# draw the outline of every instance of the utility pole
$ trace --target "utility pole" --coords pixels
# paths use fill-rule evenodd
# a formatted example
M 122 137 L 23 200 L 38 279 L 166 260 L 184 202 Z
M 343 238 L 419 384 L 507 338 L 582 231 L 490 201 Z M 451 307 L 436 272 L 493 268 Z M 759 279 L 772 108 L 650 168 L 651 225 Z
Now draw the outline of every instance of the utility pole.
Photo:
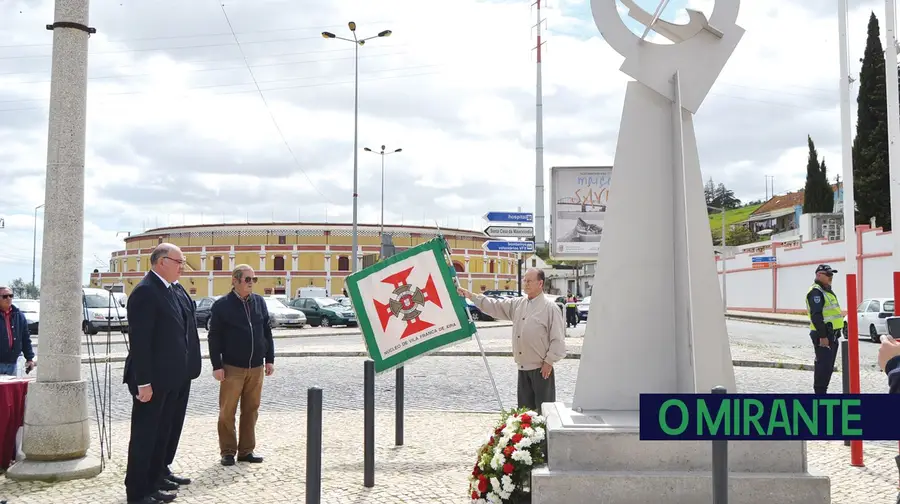
M 544 189 L 543 144 L 543 121 L 542 98 L 542 52 L 541 25 L 545 21 L 541 16 L 541 0 L 537 0 L 531 5 L 537 7 L 537 22 L 535 26 L 537 35 L 536 54 L 536 124 L 535 150 L 536 156 L 535 179 L 535 209 L 534 222 L 536 247 L 542 247 L 546 246 L 545 235 Z
M 43 312 L 41 318 L 41 355 L 35 381 L 29 387 L 24 419 L 23 449 L 26 459 L 11 466 L 6 477 L 16 480 L 47 479 L 61 480 L 94 477 L 102 471 L 100 460 L 88 454 L 90 443 L 87 397 L 88 386 L 81 376 L 81 345 L 83 314 L 82 298 L 77 295 L 82 289 L 84 206 L 88 49 L 89 36 L 97 31 L 89 26 L 89 0 L 55 0 L 54 23 L 46 26 L 53 34 L 49 118 L 42 258 L 41 303 L 53 308 Z

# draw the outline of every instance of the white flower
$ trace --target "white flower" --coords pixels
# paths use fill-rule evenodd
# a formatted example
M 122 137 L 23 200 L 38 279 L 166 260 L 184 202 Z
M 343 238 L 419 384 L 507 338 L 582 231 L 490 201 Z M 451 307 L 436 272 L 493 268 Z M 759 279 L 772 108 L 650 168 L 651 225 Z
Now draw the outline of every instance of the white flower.
M 518 450 L 512 453 L 511 457 L 514 461 L 521 462 L 525 464 L 530 466 L 533 462 L 531 454 L 529 451 L 522 450 Z
M 510 493 L 515 489 L 515 485 L 512 479 L 509 475 L 505 475 L 501 478 L 502 488 L 504 492 Z
M 535 436 L 535 432 L 534 428 L 530 427 L 527 427 L 529 428 L 523 429 L 522 433 L 525 437 L 530 438 L 531 438 Z
M 505 464 L 506 460 L 502 452 L 497 452 L 491 460 L 490 464 L 493 469 L 498 470 Z
M 495 477 L 491 477 L 489 480 L 490 483 L 493 491 L 498 491 L 501 487 L 499 480 Z
M 526 449 L 532 445 L 533 443 L 532 439 L 528 437 L 524 437 L 518 442 L 513 446 L 517 449 L 515 450 L 521 450 Z
M 532 417 L 532 424 L 544 424 L 545 422 L 545 417 L 544 417 L 540 415 L 537 415 Z
M 487 504 L 487 502 L 485 499 L 481 498 L 475 500 L 473 500 L 472 503 L 475 504 Z
M 536 427 L 532 430 L 534 430 L 534 435 L 533 437 L 535 442 L 539 442 L 543 440 L 545 435 L 545 430 L 541 427 Z
M 492 504 L 502 504 L 502 502 L 501 497 L 496 493 L 492 492 L 487 495 L 487 501 Z

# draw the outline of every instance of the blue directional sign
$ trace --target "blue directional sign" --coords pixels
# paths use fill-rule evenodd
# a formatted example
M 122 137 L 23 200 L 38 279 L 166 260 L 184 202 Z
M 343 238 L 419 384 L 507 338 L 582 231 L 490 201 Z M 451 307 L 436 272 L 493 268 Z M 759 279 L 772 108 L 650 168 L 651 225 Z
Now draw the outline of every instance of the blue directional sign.
M 514 212 L 492 211 L 484 215 L 484 219 L 490 222 L 504 222 L 527 223 L 533 222 L 533 214 L 526 212 Z
M 752 263 L 773 263 L 777 262 L 777 260 L 775 256 L 757 256 L 751 258 Z
M 488 240 L 483 243 L 483 249 L 488 251 L 501 252 L 508 252 L 529 253 L 534 252 L 534 241 L 516 241 L 494 240 Z

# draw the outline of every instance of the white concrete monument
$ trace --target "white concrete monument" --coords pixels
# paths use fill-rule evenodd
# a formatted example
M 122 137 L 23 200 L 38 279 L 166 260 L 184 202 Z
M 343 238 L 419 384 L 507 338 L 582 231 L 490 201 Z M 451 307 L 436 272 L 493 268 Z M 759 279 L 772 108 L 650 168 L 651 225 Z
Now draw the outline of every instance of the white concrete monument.
M 674 43 L 654 44 L 631 32 L 620 17 L 615 0 L 591 0 L 594 19 L 605 40 L 626 58 L 620 70 L 636 80 L 628 83 L 614 163 L 615 195 L 607 212 L 573 404 L 547 403 L 542 406 L 548 422 L 548 464 L 532 473 L 532 504 L 563 503 L 637 504 L 642 503 L 692 504 L 712 501 L 711 442 L 660 442 L 639 440 L 639 393 L 707 393 L 717 385 L 735 393 L 735 380 L 707 216 L 693 118 L 745 32 L 736 24 L 740 0 L 718 0 L 709 21 L 703 13 L 690 10 L 686 26 L 665 22 L 641 9 L 631 0 L 622 0 L 632 18 Z M 730 442 L 730 503 L 826 504 L 831 500 L 829 479 L 808 474 L 804 442 Z
M 53 25 L 46 26 L 53 31 L 53 44 L 45 202 L 44 240 L 42 249 L 40 346 L 37 355 L 36 381 L 30 384 L 26 398 L 23 450 L 27 458 L 12 465 L 6 475 L 9 479 L 51 481 L 91 477 L 101 473 L 101 461 L 88 453 L 90 442 L 87 384 L 81 377 L 81 367 L 84 194 L 88 38 L 93 29 L 88 27 L 88 0 L 57 0 Z

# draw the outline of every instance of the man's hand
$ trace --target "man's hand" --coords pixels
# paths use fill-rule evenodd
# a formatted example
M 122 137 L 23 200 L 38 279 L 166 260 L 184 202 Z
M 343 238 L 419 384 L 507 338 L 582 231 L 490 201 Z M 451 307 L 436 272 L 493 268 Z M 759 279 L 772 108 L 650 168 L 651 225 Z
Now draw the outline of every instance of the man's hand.
M 878 362 L 880 369 L 885 370 L 886 365 L 891 358 L 898 356 L 900 356 L 900 342 L 887 337 L 883 337 L 881 345 L 878 352 Z
M 25 365 L 25 369 L 26 373 L 29 373 L 35 366 L 34 362 L 29 360 L 30 361 L 26 361 Z
M 544 379 L 548 379 L 552 372 L 552 365 L 548 363 L 544 362 L 542 365 L 541 370 L 541 374 Z
M 468 299 L 472 299 L 473 295 L 471 292 L 458 286 L 457 290 L 458 294 Z
M 829 348 L 830 344 L 829 343 L 829 339 L 825 337 L 821 337 L 820 339 L 819 337 L 819 346 L 827 348 Z
M 265 366 L 265 375 L 268 376 L 272 376 L 274 373 L 274 364 L 272 363 L 266 363 Z
M 153 394 L 152 385 L 142 386 L 138 387 L 138 393 L 136 397 L 141 402 L 145 403 L 151 400 Z
M 222 382 L 223 381 L 225 377 L 225 373 L 224 369 L 217 369 L 213 371 L 213 376 L 217 381 Z

